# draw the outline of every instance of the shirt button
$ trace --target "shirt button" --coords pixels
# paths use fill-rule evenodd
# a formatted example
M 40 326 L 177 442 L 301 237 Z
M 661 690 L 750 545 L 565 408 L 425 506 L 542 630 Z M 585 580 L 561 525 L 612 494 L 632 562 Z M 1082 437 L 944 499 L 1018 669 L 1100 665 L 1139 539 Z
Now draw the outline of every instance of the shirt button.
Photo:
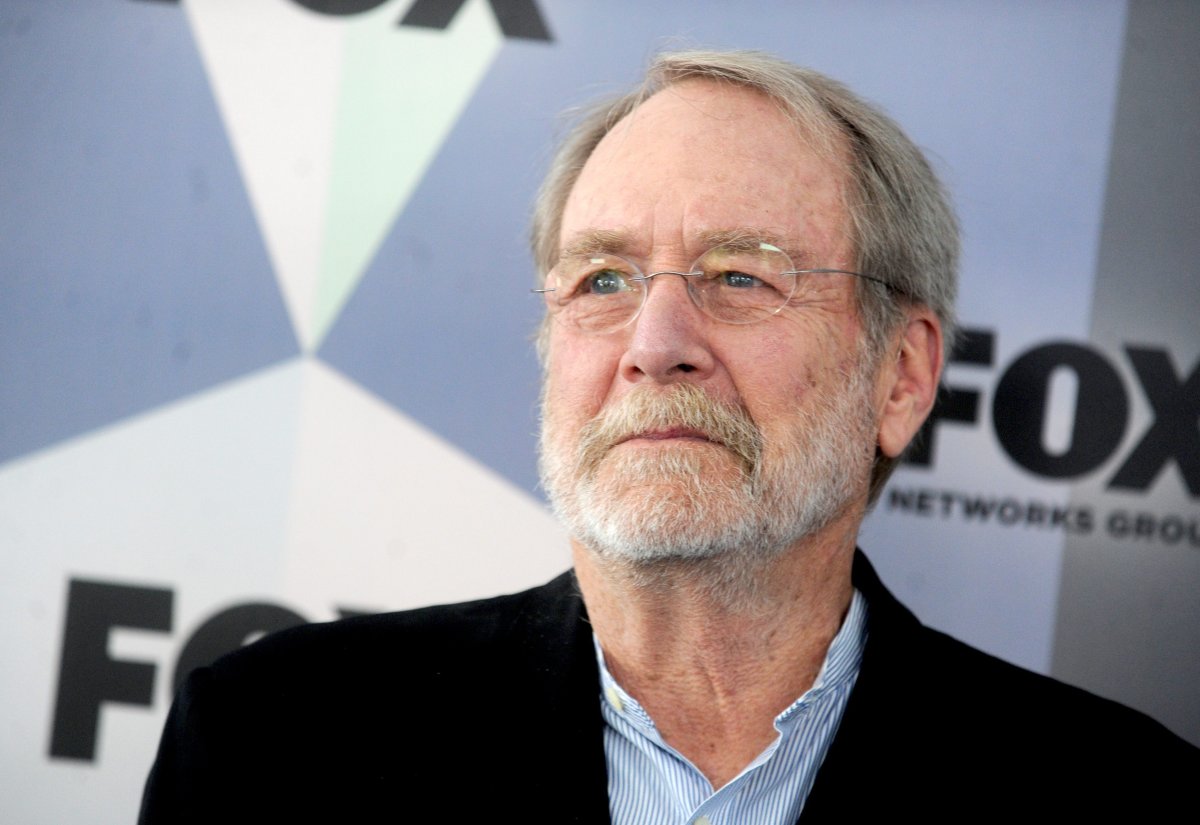
M 695 819 L 693 825 L 711 825 L 711 821 L 707 816 L 701 815 Z
M 606 696 L 610 704 L 619 712 L 623 711 L 623 703 L 620 696 L 615 687 L 611 686 L 606 688 Z M 707 820 L 702 825 L 708 825 Z

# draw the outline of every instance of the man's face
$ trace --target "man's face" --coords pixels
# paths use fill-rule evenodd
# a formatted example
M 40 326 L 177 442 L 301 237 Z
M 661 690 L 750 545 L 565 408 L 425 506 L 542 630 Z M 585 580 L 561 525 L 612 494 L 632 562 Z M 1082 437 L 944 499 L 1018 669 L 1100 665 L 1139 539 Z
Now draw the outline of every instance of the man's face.
M 666 274 L 653 280 L 638 320 L 615 332 L 593 334 L 559 323 L 551 323 L 543 404 L 542 480 L 573 535 L 593 550 L 635 560 L 708 557 L 735 549 L 775 552 L 824 527 L 864 497 L 877 435 L 874 372 L 861 354 L 852 275 L 833 276 L 796 296 L 779 314 L 749 325 L 724 324 L 703 314 L 690 300 L 684 279 Z M 563 212 L 561 243 L 567 249 L 600 235 L 609 251 L 635 262 L 645 271 L 685 271 L 718 234 L 738 232 L 779 245 L 797 268 L 853 269 L 853 252 L 843 194 L 843 175 L 836 164 L 808 149 L 796 128 L 769 99 L 752 91 L 698 80 L 682 82 L 652 97 L 606 136 L 585 165 Z

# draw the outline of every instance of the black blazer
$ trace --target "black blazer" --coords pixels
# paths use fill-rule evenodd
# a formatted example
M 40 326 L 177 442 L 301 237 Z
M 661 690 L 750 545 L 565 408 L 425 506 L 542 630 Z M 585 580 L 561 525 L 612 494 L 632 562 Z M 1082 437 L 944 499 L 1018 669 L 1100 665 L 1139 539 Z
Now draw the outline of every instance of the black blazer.
M 478 816 L 525 822 L 608 823 L 608 802 L 597 669 L 587 616 L 571 573 L 530 591 L 483 601 L 308 625 L 272 635 L 193 673 L 175 701 L 143 801 L 141 823 L 308 821 L 369 822 L 433 817 L 438 822 L 478 821 Z M 995 659 L 924 626 L 887 591 L 861 552 L 854 561 L 854 583 L 869 602 L 869 635 L 860 674 L 835 738 L 804 809 L 800 823 L 869 821 L 903 815 L 921 822 L 1008 821 L 1134 817 L 1140 821 L 1195 821 L 1200 752 L 1139 713 Z

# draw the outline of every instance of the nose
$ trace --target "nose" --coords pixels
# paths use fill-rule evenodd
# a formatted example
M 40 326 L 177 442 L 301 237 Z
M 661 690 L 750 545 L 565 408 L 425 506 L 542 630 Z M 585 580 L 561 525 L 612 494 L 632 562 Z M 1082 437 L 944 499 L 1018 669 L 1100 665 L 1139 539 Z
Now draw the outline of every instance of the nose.
M 646 283 L 647 292 L 640 313 L 633 323 L 633 329 L 628 347 L 622 358 L 621 373 L 626 380 L 636 383 L 648 380 L 659 383 L 702 380 L 713 372 L 715 359 L 708 342 L 709 321 L 693 302 L 688 291 L 687 280 L 679 271 L 655 272 Z

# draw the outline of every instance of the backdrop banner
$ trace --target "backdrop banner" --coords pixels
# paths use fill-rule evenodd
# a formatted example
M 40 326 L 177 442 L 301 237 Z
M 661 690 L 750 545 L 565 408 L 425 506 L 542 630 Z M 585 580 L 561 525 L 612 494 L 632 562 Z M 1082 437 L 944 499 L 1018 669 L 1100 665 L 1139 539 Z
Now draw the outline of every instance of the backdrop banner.
M 569 108 L 627 88 L 656 50 L 688 46 L 758 48 L 833 75 L 888 110 L 927 151 L 954 195 L 966 236 L 960 308 L 965 333 L 922 443 L 886 489 L 861 538 L 887 584 L 926 622 L 1006 659 L 1136 706 L 1200 745 L 1200 225 L 1200 6 L 1192 3 L 796 2 L 493 0 L 5 0 L 0 6 L 0 539 L 8 565 L 0 586 L 2 820 L 7 823 L 131 822 L 175 686 L 190 669 L 267 632 L 306 621 L 512 592 L 545 581 L 570 564 L 565 534 L 548 513 L 535 471 L 539 369 L 531 340 L 542 310 L 525 241 L 532 200 Z

